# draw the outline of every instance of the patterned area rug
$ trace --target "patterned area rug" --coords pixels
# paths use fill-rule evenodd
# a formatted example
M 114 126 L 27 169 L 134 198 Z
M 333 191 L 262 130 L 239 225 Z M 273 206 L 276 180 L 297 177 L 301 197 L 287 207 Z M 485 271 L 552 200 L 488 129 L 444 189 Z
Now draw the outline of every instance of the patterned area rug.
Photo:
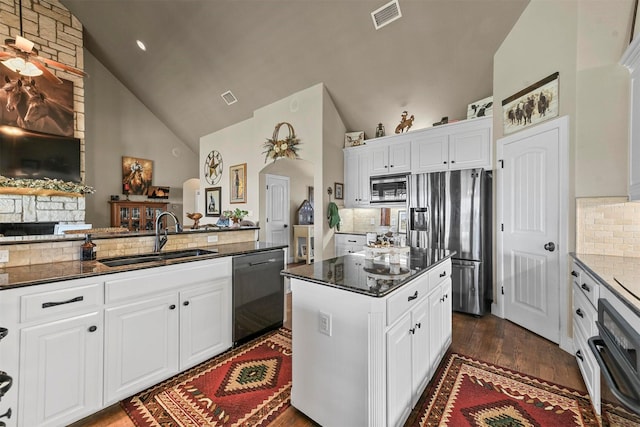
M 598 419 L 593 410 L 588 396 L 580 392 L 569 389 L 461 355 L 452 353 L 443 362 L 423 397 L 424 401 L 419 402 L 418 415 L 414 423 L 407 424 L 412 427 L 421 426 L 524 427 L 541 427 L 600 426 Z M 640 418 L 619 407 L 603 404 L 602 426 L 640 426 Z
M 279 329 L 214 358 L 122 402 L 121 405 L 136 425 L 140 427 L 160 426 L 266 426 L 290 405 L 291 373 L 291 332 L 286 329 Z

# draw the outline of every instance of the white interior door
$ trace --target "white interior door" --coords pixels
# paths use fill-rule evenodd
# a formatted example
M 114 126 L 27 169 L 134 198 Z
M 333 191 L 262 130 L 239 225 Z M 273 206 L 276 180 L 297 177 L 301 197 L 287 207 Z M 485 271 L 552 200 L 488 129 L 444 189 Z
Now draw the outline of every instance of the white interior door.
M 560 260 L 566 260 L 566 243 L 564 236 L 563 206 L 566 202 L 566 190 L 563 186 L 567 165 L 562 163 L 565 158 L 563 148 L 566 142 L 562 140 L 566 133 L 566 121 L 565 117 L 502 139 L 498 141 L 499 161 L 502 165 L 499 171 L 499 224 L 500 234 L 499 257 L 502 299 L 506 318 L 556 343 L 560 341 L 561 323 L 561 312 L 566 306 L 566 282 Z
M 290 201 L 289 190 L 290 184 L 289 177 L 266 174 L 266 236 L 268 242 L 285 245 L 289 246 L 290 236 L 290 216 L 289 211 Z

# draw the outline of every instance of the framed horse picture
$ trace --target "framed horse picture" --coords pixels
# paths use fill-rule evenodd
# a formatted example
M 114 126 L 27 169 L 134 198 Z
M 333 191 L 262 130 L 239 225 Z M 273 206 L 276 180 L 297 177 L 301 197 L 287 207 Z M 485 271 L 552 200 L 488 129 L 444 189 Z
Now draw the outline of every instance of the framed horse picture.
M 502 101 L 503 113 L 503 130 L 505 135 L 518 131 L 525 128 L 558 116 L 559 108 L 559 90 L 558 85 L 559 73 L 557 72 L 539 81 Z
M 150 160 L 124 156 L 122 158 L 122 174 L 123 194 L 128 195 L 145 195 L 152 184 L 153 166 L 153 162 Z
M 61 79 L 63 84 L 53 84 L 40 76 L 27 78 L 4 68 L 0 74 L 2 88 L 0 92 L 0 102 L 2 106 L 0 113 L 0 124 L 51 134 L 65 136 L 73 136 L 75 128 L 74 123 L 73 98 L 74 85 L 72 81 Z

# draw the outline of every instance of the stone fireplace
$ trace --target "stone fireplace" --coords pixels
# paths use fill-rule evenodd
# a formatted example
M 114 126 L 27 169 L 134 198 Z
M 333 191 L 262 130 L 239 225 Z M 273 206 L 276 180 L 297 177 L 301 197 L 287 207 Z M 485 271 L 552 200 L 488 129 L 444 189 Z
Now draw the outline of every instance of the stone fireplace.
M 49 225 L 45 227 L 45 223 L 55 224 L 60 223 L 83 223 L 85 219 L 85 201 L 84 197 L 22 195 L 0 195 L 0 228 L 13 231 L 5 233 L 0 229 L 0 234 L 10 235 L 19 235 L 19 224 L 23 223 L 24 234 L 50 234 L 54 232 L 51 224 L 51 232 L 41 232 L 48 229 Z M 34 229 L 33 233 L 28 231 Z

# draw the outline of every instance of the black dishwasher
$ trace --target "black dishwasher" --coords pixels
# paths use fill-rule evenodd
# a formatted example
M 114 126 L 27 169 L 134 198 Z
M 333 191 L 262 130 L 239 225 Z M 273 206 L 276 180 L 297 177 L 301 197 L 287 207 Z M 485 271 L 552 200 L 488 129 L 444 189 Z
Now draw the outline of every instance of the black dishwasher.
M 284 278 L 279 274 L 284 267 L 284 251 L 276 250 L 233 257 L 233 342 L 234 346 L 247 341 L 267 331 L 282 326 L 284 314 Z

